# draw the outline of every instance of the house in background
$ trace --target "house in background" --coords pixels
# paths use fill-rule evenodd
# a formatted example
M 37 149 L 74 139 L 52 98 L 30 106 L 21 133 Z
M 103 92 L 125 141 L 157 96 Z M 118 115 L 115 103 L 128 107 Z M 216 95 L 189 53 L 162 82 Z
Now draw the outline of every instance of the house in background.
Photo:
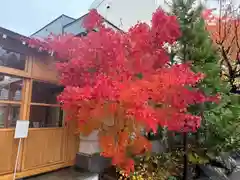
M 134 25 L 139 21 L 150 23 L 153 12 L 160 6 L 166 10 L 168 6 L 163 1 L 151 0 L 95 0 L 90 7 L 89 10 L 96 9 L 101 16 L 105 19 L 105 25 L 114 29 L 117 30 L 127 31 L 130 27 Z M 31 35 L 31 37 L 38 38 L 44 38 L 48 37 L 51 33 L 57 35 L 65 33 L 70 33 L 76 35 L 78 35 L 86 32 L 83 26 L 83 21 L 87 14 L 85 14 L 79 18 L 75 19 L 66 15 L 62 15 L 51 22 L 36 32 Z
M 51 33 L 56 35 L 63 34 L 65 31 L 65 26 L 77 20 L 73 18 L 63 14 L 52 21 L 40 29 L 36 32 L 31 35 L 32 38 L 44 38 L 48 37 Z
M 145 22 L 149 24 L 151 23 L 152 13 L 156 11 L 156 9 L 160 7 L 164 9 L 165 11 L 169 11 L 169 5 L 167 2 L 171 0 L 94 0 L 88 10 L 96 9 L 100 15 L 105 19 L 105 25 L 116 30 L 128 31 L 127 30 L 138 22 Z M 83 21 L 87 14 L 85 14 L 79 18 L 75 19 L 66 15 L 62 15 L 55 19 L 39 30 L 31 35 L 31 37 L 38 38 L 44 38 L 48 37 L 51 33 L 57 35 L 65 33 L 70 33 L 74 35 L 79 35 L 86 32 L 83 26 Z M 205 3 L 207 7 L 212 8 L 214 4 L 208 2 L 211 1 L 198 0 L 202 3 Z
M 87 15 L 88 14 L 84 14 L 84 15 L 77 19 L 72 18 L 65 15 L 62 15 L 57 18 L 49 23 L 45 26 L 30 36 L 32 38 L 38 38 L 42 39 L 47 38 L 50 34 L 59 35 L 66 33 L 72 34 L 76 36 L 86 33 L 86 29 L 83 27 L 83 23 L 84 19 Z M 117 27 L 106 20 L 105 20 L 104 24 L 107 26 L 117 30 L 119 30 Z
M 120 29 L 124 31 L 126 31 L 131 27 L 135 25 L 138 21 L 143 22 L 145 22 L 149 24 L 151 23 L 152 13 L 156 11 L 156 9 L 160 7 L 161 8 L 168 12 L 170 9 L 171 0 L 94 0 L 94 1 L 90 7 L 90 9 L 96 9 L 101 16 L 109 22 L 114 25 Z M 216 2 L 211 0 L 199 0 L 195 2 L 197 4 L 201 3 L 206 6 L 206 7 L 211 8 L 217 7 L 218 3 L 216 0 Z
M 96 9 L 101 16 L 109 22 L 113 24 L 120 29 L 124 31 L 126 31 L 131 27 L 137 23 L 138 21 L 150 23 L 152 17 L 152 13 L 156 11 L 156 10 L 160 5 L 163 9 L 167 9 L 167 5 L 164 0 L 159 1 L 157 0 L 95 0 L 90 7 L 90 9 Z

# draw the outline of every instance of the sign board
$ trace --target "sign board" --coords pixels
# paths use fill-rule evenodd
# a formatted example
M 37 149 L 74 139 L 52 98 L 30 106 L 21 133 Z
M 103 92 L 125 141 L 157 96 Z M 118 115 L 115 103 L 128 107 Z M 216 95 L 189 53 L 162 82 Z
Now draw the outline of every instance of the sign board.
M 15 131 L 15 137 L 14 135 L 15 140 L 17 138 L 26 138 L 28 136 L 29 122 L 28 120 L 17 120 Z

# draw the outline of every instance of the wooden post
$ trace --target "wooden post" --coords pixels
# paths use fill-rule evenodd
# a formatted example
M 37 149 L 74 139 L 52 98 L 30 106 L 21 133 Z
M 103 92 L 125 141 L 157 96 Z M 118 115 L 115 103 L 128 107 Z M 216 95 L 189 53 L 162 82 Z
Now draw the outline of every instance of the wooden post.
M 20 117 L 18 117 L 22 120 L 28 120 L 30 115 L 30 105 L 32 93 L 32 79 L 23 79 L 23 86 L 21 91 L 22 95 L 21 100 Z M 24 153 L 24 146 L 25 140 L 22 141 L 22 147 L 19 156 L 19 162 L 17 168 L 17 172 L 19 172 L 21 171 L 23 167 L 22 166 L 24 163 L 24 157 L 23 159 Z M 29 55 L 26 59 L 25 69 L 27 72 L 27 73 L 31 74 L 32 66 L 32 57 L 30 56 Z

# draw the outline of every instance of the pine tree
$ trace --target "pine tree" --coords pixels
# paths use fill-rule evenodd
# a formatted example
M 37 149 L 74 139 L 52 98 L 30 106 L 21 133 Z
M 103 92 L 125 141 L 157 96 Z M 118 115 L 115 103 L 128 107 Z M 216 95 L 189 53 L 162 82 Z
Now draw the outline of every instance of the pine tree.
M 181 25 L 182 35 L 178 42 L 179 46 L 176 52 L 176 56 L 181 59 L 182 62 L 191 62 L 193 66 L 193 70 L 203 72 L 206 76 L 206 77 L 199 86 L 207 95 L 219 94 L 221 96 L 221 100 L 219 104 L 205 103 L 204 105 L 192 107 L 191 110 L 193 113 L 200 114 L 203 118 L 203 122 L 198 134 L 199 135 L 198 139 L 203 151 L 200 151 L 199 145 L 195 151 L 199 156 L 203 152 L 209 158 L 216 156 L 223 152 L 229 152 L 237 150 L 240 146 L 240 138 L 239 134 L 240 130 L 239 126 L 240 120 L 240 108 L 239 106 L 240 100 L 238 95 L 230 94 L 230 87 L 228 82 L 225 82 L 221 79 L 220 74 L 221 69 L 219 63 L 219 56 L 217 51 L 216 51 L 208 33 L 205 28 L 205 23 L 201 16 L 204 6 L 200 4 L 196 5 L 197 0 L 173 0 L 172 7 L 172 13 L 177 16 Z M 195 163 L 201 163 L 200 161 Z

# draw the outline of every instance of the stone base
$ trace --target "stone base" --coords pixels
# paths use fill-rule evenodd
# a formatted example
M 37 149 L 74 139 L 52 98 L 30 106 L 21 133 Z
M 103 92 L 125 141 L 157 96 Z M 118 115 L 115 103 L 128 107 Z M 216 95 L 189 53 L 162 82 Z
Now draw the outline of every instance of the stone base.
M 111 165 L 111 159 L 105 158 L 101 156 L 98 154 L 94 154 L 90 155 L 81 153 L 77 153 L 76 158 L 76 164 L 75 164 L 77 168 L 80 168 L 86 171 L 94 173 L 101 173 L 106 168 L 110 167 Z
M 97 174 L 93 174 L 93 175 L 86 177 L 84 179 L 82 178 L 78 180 L 100 180 L 99 175 Z

